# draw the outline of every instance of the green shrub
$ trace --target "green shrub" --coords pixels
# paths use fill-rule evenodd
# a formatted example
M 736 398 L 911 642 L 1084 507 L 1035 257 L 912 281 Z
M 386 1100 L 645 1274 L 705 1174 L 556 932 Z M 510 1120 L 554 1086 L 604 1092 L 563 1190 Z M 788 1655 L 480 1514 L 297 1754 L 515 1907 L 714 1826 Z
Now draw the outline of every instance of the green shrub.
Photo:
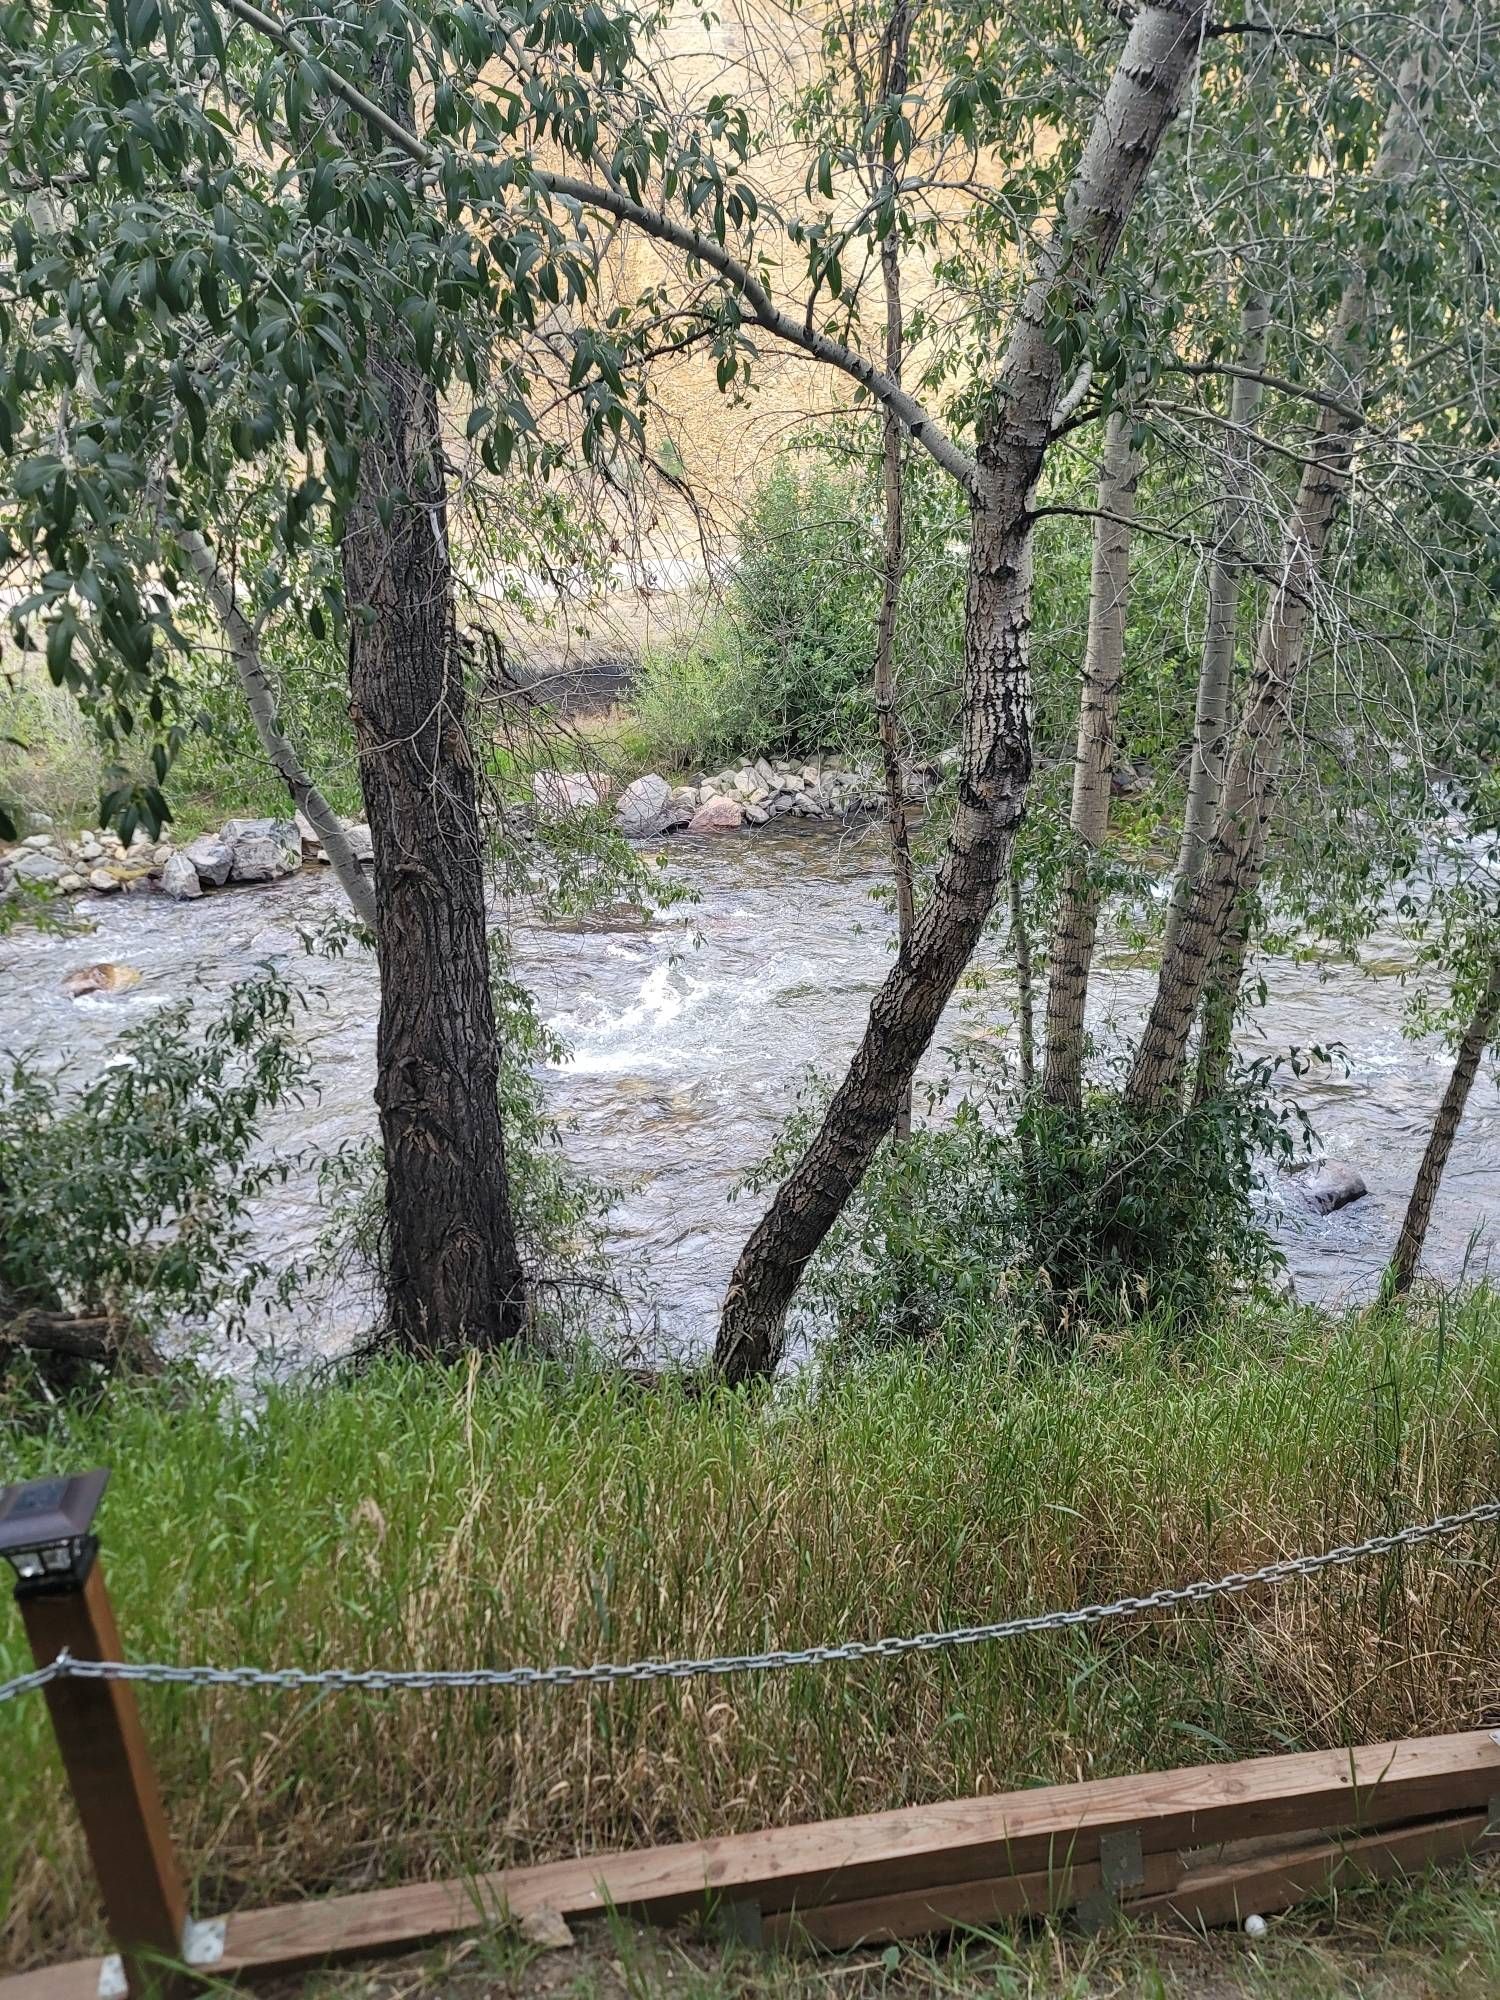
M 657 761 L 671 768 L 709 767 L 745 754 L 873 753 L 876 738 L 872 686 L 875 637 L 881 592 L 881 506 L 877 462 L 869 455 L 867 430 L 828 439 L 816 460 L 784 458 L 751 496 L 722 613 L 707 626 L 645 655 L 635 701 L 640 728 Z M 906 556 L 896 640 L 896 670 L 902 721 L 914 748 L 936 750 L 951 740 L 961 669 L 966 517 L 951 484 L 914 459 L 905 470 Z
M 1003 1079 L 974 1077 L 950 1114 L 919 1125 L 908 1141 L 885 1143 L 810 1270 L 805 1298 L 810 1313 L 856 1349 L 915 1340 L 962 1348 L 978 1340 L 1011 1345 L 1070 1343 L 1081 1334 L 1146 1319 L 1174 1338 L 1200 1328 L 1235 1291 L 1271 1278 L 1281 1262 L 1257 1204 L 1267 1161 L 1291 1155 L 1299 1118 L 1270 1099 L 1268 1072 L 1259 1069 L 1241 1077 L 1222 1099 L 1146 1123 L 1125 1105 L 1117 1089 L 1095 1088 L 1077 1113 L 1019 1097 Z M 822 1092 L 814 1085 L 751 1186 L 772 1185 L 802 1145 Z
M 204 1019 L 184 999 L 122 1034 L 113 1060 L 79 1092 L 22 1053 L 11 1053 L 0 1071 L 0 1295 L 16 1306 L 107 1316 L 149 1336 L 172 1318 L 236 1329 L 268 1285 L 291 1286 L 293 1273 L 274 1274 L 255 1253 L 250 1210 L 256 1196 L 286 1177 L 289 1163 L 257 1152 L 263 1114 L 298 1097 L 309 1083 L 310 1061 L 295 1035 L 296 995 L 270 970 L 234 987 L 222 1011 Z

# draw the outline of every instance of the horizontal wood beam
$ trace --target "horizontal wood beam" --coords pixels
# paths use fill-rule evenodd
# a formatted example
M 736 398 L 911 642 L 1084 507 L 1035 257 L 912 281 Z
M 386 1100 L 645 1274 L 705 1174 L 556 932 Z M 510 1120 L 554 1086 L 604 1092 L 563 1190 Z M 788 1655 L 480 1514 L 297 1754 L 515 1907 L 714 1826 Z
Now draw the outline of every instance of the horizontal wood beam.
M 1500 1745 L 1487 1730 L 1058 1786 L 624 1853 L 608 1853 L 454 1881 L 408 1885 L 230 1916 L 219 1976 L 250 1980 L 347 1959 L 413 1950 L 512 1917 L 550 1910 L 567 1919 L 616 1908 L 664 1920 L 704 1907 L 705 1901 L 755 1901 L 766 1917 L 806 1921 L 807 1912 L 935 1891 L 946 1908 L 973 1907 L 1033 1892 L 995 1886 L 1021 1877 L 1049 1896 L 1066 1880 L 1082 1897 L 1096 1887 L 1101 1838 L 1136 1831 L 1147 1858 L 1270 1836 L 1341 1833 L 1356 1837 L 1417 1821 L 1481 1817 L 1500 1788 Z M 97 2000 L 98 1959 L 0 1982 L 0 2000 Z M 1181 1884 L 1147 1860 L 1146 1899 L 1181 1893 Z M 1232 1893 L 1217 1879 L 1202 1892 Z
M 1482 1811 L 1333 1840 L 1260 1842 L 1261 1853 L 1193 1863 L 1177 1852 L 1143 1856 L 1144 1881 L 1120 1897 L 1121 1912 L 1135 1919 L 1170 1919 L 1195 1929 L 1237 1924 L 1250 1914 L 1269 1915 L 1334 1889 L 1410 1875 L 1488 1845 L 1488 1815 Z M 764 1926 L 769 1941 L 844 1950 L 990 1924 L 1000 1918 L 1057 1913 L 1097 1895 L 1103 1886 L 1099 1864 L 1086 1864 L 1054 1873 L 1008 1876 L 775 1915 Z

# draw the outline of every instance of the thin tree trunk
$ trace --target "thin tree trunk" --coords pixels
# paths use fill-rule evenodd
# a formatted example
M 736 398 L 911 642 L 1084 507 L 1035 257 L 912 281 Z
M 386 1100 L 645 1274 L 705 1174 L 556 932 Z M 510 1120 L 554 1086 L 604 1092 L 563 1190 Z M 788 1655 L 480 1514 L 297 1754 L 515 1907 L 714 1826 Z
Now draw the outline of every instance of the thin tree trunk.
M 1024 882 L 1019 848 L 1012 842 L 1009 870 L 1009 928 L 1016 969 L 1019 1052 L 1019 1076 L 1022 1099 L 1028 1101 L 1035 1087 L 1035 1042 L 1034 965 L 1030 929 L 1024 905 Z
M 377 334 L 368 346 L 369 379 L 385 402 L 385 423 L 365 447 L 341 549 L 348 614 L 351 709 L 374 848 L 380 993 L 376 1093 L 385 1158 L 388 1308 L 391 1338 L 406 1351 L 442 1358 L 515 1340 L 525 1327 L 526 1295 L 513 1224 L 497 1092 L 497 1040 L 487 944 L 482 841 L 455 623 L 437 406 L 431 387 Z
M 1500 1025 L 1500 954 L 1491 961 L 1485 986 L 1462 1037 L 1457 1056 L 1422 1157 L 1388 1275 L 1388 1290 L 1395 1296 L 1408 1292 L 1417 1272 L 1434 1204 L 1481 1060 Z
M 1250 900 L 1242 898 L 1215 956 L 1200 1005 L 1200 1023 L 1193 1097 L 1199 1107 L 1222 1095 L 1227 1083 L 1233 1051 L 1233 1034 L 1250 942 Z
M 901 735 L 896 703 L 894 663 L 896 628 L 904 565 L 903 428 L 888 408 L 882 422 L 883 534 L 881 602 L 877 626 L 874 671 L 874 697 L 883 764 L 886 812 L 897 913 L 899 949 L 910 943 L 915 914 L 913 865 L 901 762 Z M 899 236 L 894 220 L 880 247 L 886 318 L 885 359 L 887 376 L 899 385 L 904 357 L 904 335 Z M 899 0 L 889 23 L 882 96 L 887 102 L 904 97 L 908 84 L 911 11 L 905 0 Z M 909 1079 L 896 1109 L 895 1134 L 898 1139 L 910 1137 L 912 1117 L 912 1083 Z M 894 163 L 880 168 L 887 190 L 893 190 L 896 174 Z
M 1292 695 L 1305 657 L 1311 606 L 1326 541 L 1348 484 L 1358 423 L 1345 411 L 1358 405 L 1369 358 L 1366 336 L 1369 276 L 1363 265 L 1346 285 L 1332 333 L 1333 389 L 1346 408 L 1323 408 L 1285 538 L 1279 571 L 1262 618 L 1251 682 L 1224 785 L 1213 837 L 1181 917 L 1171 949 L 1164 953 L 1155 999 L 1140 1040 L 1126 1089 L 1127 1100 L 1140 1109 L 1155 1109 L 1179 1093 L 1191 1026 L 1240 898 L 1256 888 L 1263 870 L 1274 791 L 1290 721 Z M 1418 138 L 1410 103 L 1422 80 L 1425 47 L 1403 63 L 1374 171 L 1378 180 L 1398 179 L 1410 172 Z
M 1107 420 L 1098 491 L 1085 654 L 1082 672 L 1070 818 L 1073 853 L 1065 871 L 1053 935 L 1047 997 L 1043 1093 L 1048 1103 L 1074 1107 L 1081 1103 L 1085 1009 L 1100 906 L 1097 854 L 1107 837 L 1127 618 L 1131 529 L 1140 464 L 1132 443 L 1133 421 L 1129 412 L 1116 408 Z
M 270 764 L 287 787 L 290 797 L 315 831 L 332 868 L 358 920 L 373 931 L 376 919 L 375 890 L 352 851 L 344 826 L 305 769 L 279 723 L 273 687 L 263 665 L 254 627 L 240 606 L 231 581 L 224 576 L 212 550 L 197 530 L 181 529 L 176 539 L 212 604 L 226 635 L 230 652 L 256 733 Z
M 730 1281 L 716 1345 L 716 1364 L 731 1381 L 769 1374 L 779 1358 L 785 1313 L 805 1267 L 838 1217 L 895 1120 L 902 1097 L 981 933 L 1004 875 L 1030 776 L 1031 509 L 1058 399 L 1060 364 L 1047 330 L 1057 298 L 1066 295 L 1070 311 L 1085 310 L 1090 286 L 1112 257 L 1129 211 L 1195 65 L 1204 0 L 1186 0 L 1180 7 L 1143 6 L 1133 20 L 1122 56 L 1097 115 L 1059 224 L 1040 254 L 1040 267 L 1017 311 L 1010 342 L 981 427 L 972 505 L 972 534 L 965 622 L 965 667 L 961 775 L 953 828 L 934 887 L 874 1001 L 862 1041 L 815 1137 L 747 1242 Z
M 1240 542 L 1247 514 L 1253 459 L 1252 427 L 1261 399 L 1264 385 L 1241 376 L 1232 380 L 1228 418 L 1234 428 L 1222 456 L 1223 483 L 1216 546 L 1209 573 L 1208 597 L 1182 840 L 1164 941 L 1164 951 L 1171 951 L 1214 827 L 1222 791 L 1230 738 L 1230 718 L 1239 605 L 1243 576 Z M 1269 312 L 1264 297 L 1248 293 L 1241 311 L 1240 364 L 1249 372 L 1264 369 Z

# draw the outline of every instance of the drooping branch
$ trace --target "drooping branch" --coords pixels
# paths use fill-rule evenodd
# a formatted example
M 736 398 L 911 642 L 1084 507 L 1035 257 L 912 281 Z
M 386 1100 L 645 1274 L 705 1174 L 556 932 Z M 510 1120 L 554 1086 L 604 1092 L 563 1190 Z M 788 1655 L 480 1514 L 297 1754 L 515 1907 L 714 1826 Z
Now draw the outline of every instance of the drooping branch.
M 953 441 L 923 404 L 855 349 L 779 307 L 761 277 L 714 238 L 638 200 L 615 184 L 529 166 L 527 170 L 527 181 L 556 197 L 612 217 L 703 264 L 721 278 L 748 310 L 752 322 L 781 341 L 847 376 L 892 414 L 912 438 L 969 493 L 973 490 L 976 462 Z M 444 156 L 310 50 L 301 37 L 248 0 L 221 0 L 227 11 L 286 50 L 317 65 L 321 81 L 339 99 L 424 170 L 437 170 Z
M 374 890 L 355 856 L 342 822 L 305 769 L 279 723 L 274 691 L 262 661 L 256 635 L 213 551 L 197 530 L 179 529 L 175 539 L 219 617 L 257 736 L 271 765 L 316 834 L 358 920 L 373 931 L 377 920 Z

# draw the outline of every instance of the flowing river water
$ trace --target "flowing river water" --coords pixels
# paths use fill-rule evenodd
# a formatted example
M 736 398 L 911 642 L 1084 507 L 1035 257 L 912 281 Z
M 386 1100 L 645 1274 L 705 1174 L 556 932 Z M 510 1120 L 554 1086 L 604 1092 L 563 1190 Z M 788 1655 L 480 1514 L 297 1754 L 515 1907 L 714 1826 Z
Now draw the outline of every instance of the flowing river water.
M 649 1300 L 653 1343 L 689 1355 L 711 1343 L 719 1297 L 757 1204 L 727 1198 L 746 1168 L 766 1153 L 808 1065 L 841 1072 L 890 958 L 892 918 L 871 893 L 883 876 L 877 832 L 790 828 L 670 843 L 671 870 L 697 897 L 646 920 L 626 912 L 569 926 L 522 926 L 516 937 L 517 968 L 572 1055 L 547 1073 L 546 1092 L 573 1162 L 627 1189 L 612 1217 L 611 1257 L 628 1288 Z M 189 993 L 209 1002 L 267 959 L 318 993 L 304 1021 L 316 1060 L 316 1099 L 273 1120 L 267 1143 L 308 1155 L 371 1133 L 375 975 L 366 957 L 309 958 L 301 940 L 342 908 L 326 870 L 176 905 L 159 896 L 85 899 L 77 909 L 95 928 L 71 938 L 22 932 L 0 942 L 0 1049 L 28 1048 L 83 1077 L 106 1059 L 121 1028 Z M 1340 1044 L 1344 1059 L 1303 1076 L 1295 1090 L 1329 1155 L 1355 1166 L 1370 1186 L 1367 1198 L 1327 1218 L 1314 1217 L 1292 1183 L 1273 1193 L 1271 1211 L 1298 1297 L 1331 1303 L 1368 1294 L 1390 1249 L 1450 1059 L 1438 1043 L 1411 1042 L 1403 1032 L 1408 956 L 1398 940 L 1372 938 L 1359 965 L 1284 959 L 1268 969 L 1269 1003 L 1254 1017 L 1245 1044 L 1264 1053 Z M 1500 1190 L 1500 1089 L 1484 1074 L 1475 1087 L 1429 1235 L 1428 1268 L 1450 1282 L 1485 1264 Z M 269 1261 L 307 1254 L 326 1222 L 309 1165 L 258 1206 L 259 1251 Z M 1094 981 L 1091 1021 L 1104 1040 L 1132 1031 L 1152 988 L 1151 968 L 1105 945 Z M 334 1289 L 310 1317 L 305 1301 L 288 1346 L 337 1353 L 363 1330 L 368 1305 L 353 1291 Z M 967 1037 L 1013 1042 L 1012 985 L 999 975 L 975 998 L 950 1010 L 937 1046 Z M 70 999 L 62 986 L 69 970 L 98 959 L 138 968 L 140 983 L 118 993 Z

